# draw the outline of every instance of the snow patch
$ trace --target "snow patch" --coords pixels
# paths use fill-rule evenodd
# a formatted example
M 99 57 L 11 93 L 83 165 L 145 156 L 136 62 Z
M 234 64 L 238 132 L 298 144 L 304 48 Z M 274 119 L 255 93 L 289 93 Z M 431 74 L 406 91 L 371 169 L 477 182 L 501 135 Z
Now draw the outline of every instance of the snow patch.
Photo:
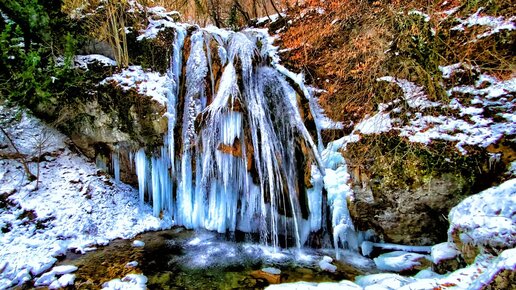
M 115 279 L 107 282 L 102 285 L 104 287 L 101 289 L 112 290 L 143 290 L 147 289 L 146 284 L 148 280 L 147 277 L 141 274 L 127 274 L 124 278 L 120 279 Z
M 118 73 L 111 76 L 103 80 L 100 84 L 105 85 L 113 81 L 117 86 L 121 87 L 124 91 L 135 89 L 138 93 L 149 97 L 163 105 L 167 104 L 168 101 L 167 96 L 170 92 L 170 84 L 174 81 L 167 76 L 169 75 L 163 75 L 158 72 L 145 71 L 141 66 L 131 66 Z
M 142 241 L 138 240 L 134 240 L 132 244 L 135 247 L 144 247 L 145 245 L 146 244 Z
M 481 16 L 480 13 L 485 8 L 481 7 L 473 14 L 464 20 L 460 19 L 455 19 L 461 23 L 451 29 L 452 30 L 464 31 L 466 27 L 479 26 L 484 26 L 489 28 L 489 30 L 479 35 L 477 35 L 477 39 L 484 38 L 499 32 L 503 30 L 516 30 L 516 25 L 514 22 L 516 19 L 516 17 L 514 16 L 506 20 L 503 16 L 498 17 L 488 16 L 487 15 Z
M 445 242 L 433 246 L 431 250 L 431 257 L 434 264 L 439 264 L 441 261 L 448 260 L 455 258 L 460 254 L 455 244 L 450 242 Z
M 379 270 L 386 271 L 400 272 L 404 271 L 409 270 L 421 265 L 421 261 L 426 258 L 426 255 L 419 254 L 406 252 L 402 251 L 396 251 L 384 254 L 383 254 L 378 257 L 373 259 Z

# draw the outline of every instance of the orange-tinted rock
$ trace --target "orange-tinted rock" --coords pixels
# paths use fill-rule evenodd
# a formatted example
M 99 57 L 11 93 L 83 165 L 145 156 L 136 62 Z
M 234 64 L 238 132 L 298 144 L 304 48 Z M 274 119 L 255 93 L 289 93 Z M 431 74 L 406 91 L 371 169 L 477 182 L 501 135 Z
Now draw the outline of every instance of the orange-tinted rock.
M 235 157 L 242 158 L 243 156 L 241 142 L 237 139 L 236 139 L 233 145 L 229 145 L 221 143 L 218 147 L 217 150 L 218 150 L 226 154 L 229 154 Z
M 251 276 L 256 279 L 260 279 L 259 278 L 267 280 L 270 284 L 279 284 L 281 279 L 281 275 L 279 274 L 274 274 L 266 272 L 262 270 L 256 270 L 252 272 L 251 271 Z

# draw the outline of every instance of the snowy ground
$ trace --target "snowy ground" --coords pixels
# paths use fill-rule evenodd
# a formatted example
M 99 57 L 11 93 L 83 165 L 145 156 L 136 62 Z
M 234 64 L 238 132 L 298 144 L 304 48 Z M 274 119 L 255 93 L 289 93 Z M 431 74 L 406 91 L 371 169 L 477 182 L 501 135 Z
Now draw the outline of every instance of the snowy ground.
M 0 125 L 8 132 L 21 154 L 25 155 L 27 160 L 37 160 L 38 155 L 42 156 L 40 164 L 40 182 L 37 190 L 35 181 L 28 182 L 20 161 L 8 157 L 16 152 L 2 133 L 0 138 L 0 227 L 3 231 L 0 235 L 0 289 L 21 283 L 28 279 L 33 279 L 49 269 L 57 261 L 55 257 L 61 255 L 68 249 L 83 252 L 94 249 L 95 245 L 103 245 L 116 238 L 130 238 L 143 231 L 164 229 L 173 226 L 170 219 L 161 220 L 152 216 L 151 207 L 140 207 L 137 190 L 123 184 L 116 184 L 114 180 L 98 171 L 92 163 L 69 147 L 70 141 L 63 135 L 47 126 L 37 119 L 21 111 L 0 106 Z M 36 162 L 29 162 L 31 172 L 36 175 Z M 41 154 L 37 150 L 40 143 L 43 143 Z

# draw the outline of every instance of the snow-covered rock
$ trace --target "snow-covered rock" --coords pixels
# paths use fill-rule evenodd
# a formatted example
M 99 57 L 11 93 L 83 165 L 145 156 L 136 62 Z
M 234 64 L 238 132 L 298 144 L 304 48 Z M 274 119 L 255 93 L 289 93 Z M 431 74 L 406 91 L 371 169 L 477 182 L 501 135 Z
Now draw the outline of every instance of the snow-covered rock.
M 49 285 L 49 289 L 57 289 L 73 285 L 75 280 L 75 275 L 73 274 L 65 274 L 58 279 L 53 282 Z
M 431 257 L 434 264 L 437 264 L 444 260 L 448 260 L 457 257 L 460 253 L 457 248 L 456 245 L 450 242 L 445 242 L 436 245 L 432 247 L 431 253 Z
M 141 289 L 144 290 L 146 289 L 147 277 L 143 275 L 139 274 L 129 274 L 121 279 L 115 279 L 107 282 L 103 284 L 103 289 L 112 290 L 137 290 Z
M 413 269 L 420 266 L 428 256 L 420 254 L 401 251 L 395 251 L 389 253 L 383 254 L 376 258 L 374 258 L 374 261 L 379 270 L 386 271 L 400 272 Z
M 334 265 L 330 263 L 334 261 L 333 260 L 331 257 L 325 256 L 324 256 L 322 260 L 319 262 L 319 266 L 323 271 L 334 272 L 337 270 L 337 267 Z
M 397 274 L 381 273 L 382 274 L 377 274 L 362 276 L 357 276 L 355 283 L 364 288 L 370 287 L 374 285 L 375 287 L 369 289 L 398 289 L 407 284 L 411 283 L 415 281 L 415 279 L 409 277 L 405 277 Z
M 449 217 L 450 227 L 448 231 L 449 240 L 475 246 L 486 246 L 498 248 L 513 248 L 516 244 L 516 179 L 511 179 L 495 187 L 490 188 L 467 198 L 460 203 L 450 211 Z
M 119 86 L 125 91 L 132 89 L 137 90 L 140 94 L 148 96 L 162 105 L 164 105 L 168 102 L 167 95 L 169 92 L 169 85 L 172 81 L 167 75 L 163 75 L 158 72 L 146 71 L 140 66 L 131 66 L 118 73 L 111 76 L 103 80 L 100 84 L 103 85 L 113 82 L 118 86 Z
M 71 265 L 60 265 L 62 266 L 57 266 L 52 269 L 51 272 L 55 273 L 57 275 L 62 275 L 71 273 L 75 272 L 78 268 L 77 266 Z

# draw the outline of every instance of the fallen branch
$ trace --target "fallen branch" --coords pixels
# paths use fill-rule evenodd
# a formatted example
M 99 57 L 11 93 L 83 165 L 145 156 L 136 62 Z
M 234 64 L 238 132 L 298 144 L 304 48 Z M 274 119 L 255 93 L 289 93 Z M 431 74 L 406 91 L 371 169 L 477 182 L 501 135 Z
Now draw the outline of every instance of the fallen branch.
M 31 181 L 36 180 L 36 176 L 30 172 L 30 171 L 28 167 L 27 162 L 24 155 L 19 151 L 10 137 L 6 131 L 1 127 L 0 128 L 0 129 L 2 132 L 6 137 L 16 152 L 17 158 L 22 164 L 27 175 L 28 180 Z

